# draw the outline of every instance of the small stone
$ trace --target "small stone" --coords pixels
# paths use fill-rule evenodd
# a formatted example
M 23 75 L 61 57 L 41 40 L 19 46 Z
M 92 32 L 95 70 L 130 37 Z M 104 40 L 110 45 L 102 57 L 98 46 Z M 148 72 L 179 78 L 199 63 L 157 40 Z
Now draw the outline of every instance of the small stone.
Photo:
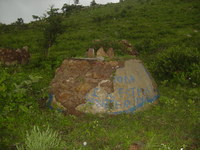
M 90 58 L 94 58 L 95 57 L 95 53 L 94 48 L 89 48 L 87 53 L 87 57 Z
M 130 147 L 129 150 L 143 150 L 144 148 L 144 143 L 140 142 L 135 142 L 137 143 L 133 143 Z
M 122 43 L 126 46 L 131 47 L 132 46 L 127 40 L 123 39 L 122 41 L 121 39 L 121 43 Z
M 87 144 L 87 142 L 83 142 L 83 145 L 86 146 Z
M 24 64 L 28 63 L 30 58 L 30 54 L 27 50 L 23 49 L 12 50 L 10 49 L 1 49 L 0 54 L 0 58 L 1 64 L 4 64 L 9 66 L 11 65 L 20 64 Z
M 97 52 L 96 56 L 97 54 L 97 57 L 108 57 L 108 56 L 105 52 L 102 46 Z
M 28 51 L 28 46 L 24 46 L 25 47 L 21 48 L 25 50 Z
M 113 58 L 114 56 L 114 52 L 113 48 L 109 48 L 107 52 L 107 54 L 109 58 Z

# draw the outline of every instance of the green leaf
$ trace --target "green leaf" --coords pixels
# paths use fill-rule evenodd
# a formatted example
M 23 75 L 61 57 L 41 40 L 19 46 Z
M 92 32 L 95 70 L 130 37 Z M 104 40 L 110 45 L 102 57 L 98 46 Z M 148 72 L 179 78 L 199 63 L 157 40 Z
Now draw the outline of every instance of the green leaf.
M 7 89 L 6 88 L 5 84 L 4 84 L 0 86 L 0 91 L 3 92 Z
M 25 106 L 21 105 L 19 107 L 22 111 L 27 112 L 30 110 Z

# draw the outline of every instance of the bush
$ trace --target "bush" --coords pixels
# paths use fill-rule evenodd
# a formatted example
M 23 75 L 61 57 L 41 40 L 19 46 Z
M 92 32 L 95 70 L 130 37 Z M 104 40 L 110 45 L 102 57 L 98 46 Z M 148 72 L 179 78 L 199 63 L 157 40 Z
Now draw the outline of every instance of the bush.
M 37 107 L 36 99 L 40 96 L 40 92 L 37 87 L 37 83 L 38 83 L 41 77 L 37 76 L 28 75 L 23 73 L 15 73 L 21 68 L 16 66 L 13 74 L 12 68 L 3 68 L 1 65 L 0 72 L 0 117 L 1 115 L 0 122 L 0 147 L 4 147 L 10 144 L 11 140 L 8 140 L 9 137 L 16 135 L 15 130 L 16 132 L 16 123 L 17 125 L 19 120 L 19 116 L 25 116 L 32 110 L 36 109 Z
M 174 79 L 174 81 L 182 82 L 183 84 L 186 83 L 191 83 L 195 85 L 196 85 L 200 84 L 200 52 L 195 48 L 191 48 L 183 46 L 174 46 L 162 52 L 157 55 L 152 63 L 151 62 L 150 68 L 154 74 L 154 76 L 161 80 L 170 80 Z
M 45 131 L 41 131 L 40 127 L 34 126 L 33 130 L 29 133 L 27 132 L 25 140 L 25 144 L 21 146 L 16 145 L 17 149 L 18 150 L 51 150 L 49 149 L 59 150 L 64 149 L 64 144 L 59 136 L 57 132 L 50 129 L 49 130 L 49 126 Z

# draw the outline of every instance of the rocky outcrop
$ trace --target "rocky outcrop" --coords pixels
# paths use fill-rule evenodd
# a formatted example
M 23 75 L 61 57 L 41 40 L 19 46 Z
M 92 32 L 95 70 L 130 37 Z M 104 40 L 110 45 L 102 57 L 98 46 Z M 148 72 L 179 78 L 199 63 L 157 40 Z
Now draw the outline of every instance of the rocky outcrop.
M 50 92 L 54 95 L 56 101 L 57 101 L 63 106 L 64 106 L 69 113 L 74 114 L 81 112 L 92 113 L 108 113 L 117 114 L 125 112 L 126 113 L 133 112 L 141 109 L 145 106 L 155 102 L 158 98 L 158 94 L 156 85 L 153 79 L 149 73 L 144 67 L 141 61 L 136 59 L 132 59 L 125 61 L 100 61 L 92 59 L 69 59 L 63 61 L 62 65 L 56 70 L 55 76 L 51 83 L 51 88 Z
M 30 53 L 28 51 L 28 47 L 26 46 L 21 49 L 14 50 L 8 49 L 0 49 L 0 63 L 3 64 L 10 66 L 9 65 L 21 64 L 25 64 L 29 62 L 30 57 Z

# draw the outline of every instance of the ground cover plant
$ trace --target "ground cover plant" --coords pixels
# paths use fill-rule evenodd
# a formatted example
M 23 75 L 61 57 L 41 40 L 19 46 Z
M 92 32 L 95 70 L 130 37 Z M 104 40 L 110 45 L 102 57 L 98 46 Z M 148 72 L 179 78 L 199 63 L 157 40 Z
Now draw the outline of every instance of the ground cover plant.
M 196 0 L 149 0 L 145 1 L 130 0 L 126 0 L 116 4 L 98 5 L 83 8 L 74 6 L 70 13 L 66 12 L 55 14 L 61 21 L 59 25 L 62 29 L 62 32 L 57 33 L 50 46 L 44 45 L 47 40 L 43 28 L 49 27 L 47 23 L 49 19 L 45 18 L 28 24 L 19 25 L 14 24 L 8 25 L 0 24 L 0 48 L 20 48 L 26 45 L 29 47 L 32 56 L 28 65 L 19 65 L 8 67 L 1 64 L 0 69 L 0 149 L 16 149 L 22 147 L 27 147 L 27 139 L 35 137 L 30 135 L 35 131 L 48 137 L 50 134 L 45 134 L 48 128 L 60 140 L 62 147 L 56 147 L 59 149 L 77 150 L 82 149 L 91 150 L 95 149 L 110 150 L 126 150 L 135 143 L 148 150 L 164 150 L 168 149 L 177 150 L 177 149 L 196 150 L 200 149 L 200 130 L 199 126 L 200 122 L 200 101 L 199 97 L 200 89 L 200 51 L 199 47 L 200 39 L 200 1 Z M 110 45 L 110 40 L 114 42 L 124 39 L 128 40 L 139 52 L 139 57 L 145 64 L 157 82 L 160 93 L 160 99 L 159 103 L 148 110 L 131 114 L 121 114 L 116 116 L 87 114 L 80 116 L 65 114 L 47 108 L 45 103 L 48 98 L 48 94 L 49 84 L 53 78 L 57 67 L 62 63 L 63 59 L 73 57 L 84 57 L 87 49 L 93 45 L 93 41 L 98 39 L 105 41 L 105 47 Z M 118 57 L 128 58 L 131 57 L 121 51 L 120 46 L 115 45 L 117 50 Z M 48 51 L 48 56 L 44 53 Z

